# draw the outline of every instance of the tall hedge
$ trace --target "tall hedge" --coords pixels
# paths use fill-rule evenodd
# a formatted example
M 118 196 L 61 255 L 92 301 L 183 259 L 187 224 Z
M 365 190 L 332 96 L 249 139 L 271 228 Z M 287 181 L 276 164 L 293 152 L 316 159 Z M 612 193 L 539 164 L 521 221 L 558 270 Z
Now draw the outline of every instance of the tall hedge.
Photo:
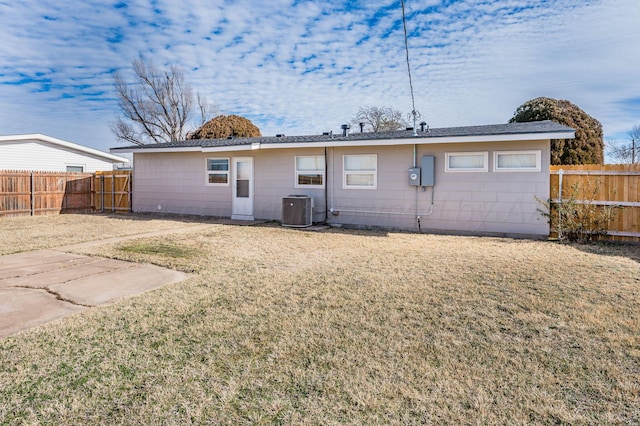
M 235 137 L 261 137 L 260 129 L 254 125 L 251 121 L 243 117 L 235 115 L 224 116 L 220 115 L 210 120 L 203 125 L 189 136 L 189 139 L 209 139 L 226 138 L 230 136 Z
M 560 100 L 544 97 L 539 97 L 526 102 L 517 109 L 509 122 L 529 122 L 547 120 L 551 120 L 575 129 L 575 139 L 557 139 L 551 140 L 551 165 L 601 164 L 604 162 L 604 149 L 603 132 L 601 123 L 574 104 L 566 100 Z

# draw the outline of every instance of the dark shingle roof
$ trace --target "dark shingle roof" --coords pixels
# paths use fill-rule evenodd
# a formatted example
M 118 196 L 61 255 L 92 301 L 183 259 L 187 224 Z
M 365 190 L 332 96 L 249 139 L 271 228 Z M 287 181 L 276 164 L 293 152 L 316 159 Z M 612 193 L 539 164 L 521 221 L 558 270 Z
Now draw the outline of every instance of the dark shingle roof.
M 225 139 L 199 139 L 121 148 L 114 148 L 113 150 L 143 149 L 148 148 L 188 148 L 197 147 L 206 148 L 239 146 L 257 144 L 295 144 L 348 141 L 358 141 L 396 139 L 415 139 L 468 137 L 502 135 L 535 134 L 565 132 L 574 132 L 572 128 L 548 120 L 535 122 L 472 126 L 429 129 L 423 132 L 419 128 L 415 137 L 413 130 L 406 130 L 370 133 L 351 133 L 345 137 L 342 133 L 332 134 L 297 136 L 237 138 Z

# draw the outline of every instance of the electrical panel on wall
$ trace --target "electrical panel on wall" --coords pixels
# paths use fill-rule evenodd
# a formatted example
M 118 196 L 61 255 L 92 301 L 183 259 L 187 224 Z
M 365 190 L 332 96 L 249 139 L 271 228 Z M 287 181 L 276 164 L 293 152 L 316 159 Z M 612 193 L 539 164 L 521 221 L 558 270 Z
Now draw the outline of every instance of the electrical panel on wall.
M 409 185 L 414 186 L 420 186 L 420 182 L 421 172 L 420 168 L 416 167 L 415 167 L 408 169 L 408 181 Z
M 431 155 L 424 155 L 421 162 L 422 170 L 420 181 L 420 186 L 425 187 L 429 186 L 433 187 L 435 182 L 435 157 Z

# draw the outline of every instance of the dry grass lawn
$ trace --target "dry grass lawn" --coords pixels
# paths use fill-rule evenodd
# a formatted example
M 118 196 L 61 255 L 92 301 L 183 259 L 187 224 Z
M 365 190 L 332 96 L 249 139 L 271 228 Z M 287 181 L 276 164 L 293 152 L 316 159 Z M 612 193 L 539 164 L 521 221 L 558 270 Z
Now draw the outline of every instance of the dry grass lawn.
M 538 241 L 338 230 L 313 233 L 268 226 L 240 227 L 211 224 L 198 232 L 133 240 L 83 249 L 85 253 L 153 263 L 196 273 L 193 278 L 110 306 L 97 308 L 0 341 L 0 424 L 390 424 L 640 424 L 640 250 L 639 246 L 569 245 Z M 154 226 L 172 228 L 185 223 L 100 216 L 0 219 L 1 252 L 56 246 L 59 239 L 90 240 L 106 234 L 137 234 Z

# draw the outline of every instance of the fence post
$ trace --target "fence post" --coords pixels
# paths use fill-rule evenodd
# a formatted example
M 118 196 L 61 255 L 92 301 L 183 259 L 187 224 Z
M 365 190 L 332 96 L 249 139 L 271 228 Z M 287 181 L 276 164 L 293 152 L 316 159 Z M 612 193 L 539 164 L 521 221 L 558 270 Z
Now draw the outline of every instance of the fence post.
M 112 212 L 114 212 L 116 211 L 115 204 L 115 180 L 116 178 L 115 173 L 112 172 L 112 177 L 111 182 L 112 182 L 111 186 L 112 208 Z
M 102 174 L 100 175 L 101 187 L 101 207 L 100 211 L 103 212 L 104 212 L 104 174 Z
M 564 172 L 563 169 L 559 169 L 558 173 L 559 179 L 559 188 L 558 201 L 559 205 L 558 212 L 558 227 L 557 231 L 558 235 L 558 239 L 562 240 L 562 206 L 563 198 L 562 200 L 563 194 L 562 196 L 563 184 L 563 176 Z
M 34 172 L 30 173 L 30 215 L 34 217 L 35 205 L 35 193 L 34 176 Z

